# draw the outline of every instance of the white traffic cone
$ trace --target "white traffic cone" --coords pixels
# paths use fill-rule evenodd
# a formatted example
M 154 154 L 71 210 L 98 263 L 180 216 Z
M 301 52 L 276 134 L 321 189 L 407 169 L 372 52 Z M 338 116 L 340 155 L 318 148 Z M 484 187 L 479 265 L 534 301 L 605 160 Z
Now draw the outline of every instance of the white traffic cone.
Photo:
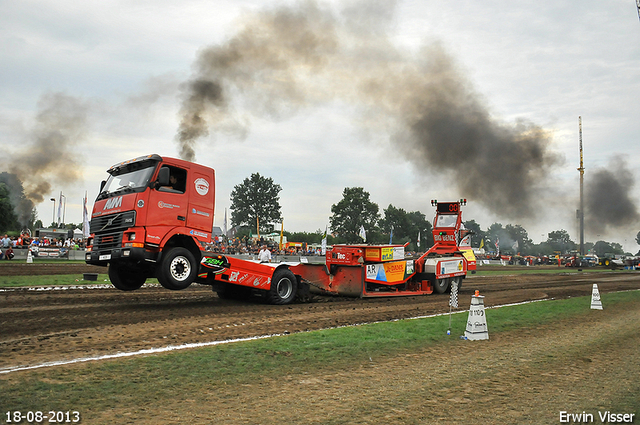
M 484 296 L 480 296 L 478 291 L 472 296 L 465 335 L 465 339 L 472 340 L 482 340 L 489 339 L 486 319 L 484 307 Z
M 30 249 L 28 249 L 28 253 L 26 261 L 26 263 L 33 263 L 33 257 Z
M 597 284 L 594 283 L 593 286 L 592 290 L 591 303 L 591 309 L 603 310 L 603 308 Z

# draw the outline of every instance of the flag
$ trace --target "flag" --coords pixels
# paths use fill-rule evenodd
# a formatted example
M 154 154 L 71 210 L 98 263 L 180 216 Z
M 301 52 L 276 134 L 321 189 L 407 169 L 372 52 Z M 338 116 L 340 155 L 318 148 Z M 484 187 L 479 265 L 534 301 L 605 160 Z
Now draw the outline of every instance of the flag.
M 417 246 L 419 249 L 420 245 L 420 241 L 421 237 L 420 235 L 420 231 L 419 231 L 417 239 Z
M 451 289 L 449 305 L 454 308 L 458 308 L 458 279 L 452 279 L 451 284 Z
M 62 191 L 60 193 L 58 209 L 58 214 L 57 221 L 58 227 L 59 227 L 61 223 L 62 211 L 63 196 Z
M 328 226 L 325 227 L 325 232 L 324 232 L 321 244 L 321 253 L 322 255 L 326 255 L 327 239 L 327 234 Z
M 392 244 L 393 234 L 393 225 L 391 225 L 390 236 L 389 244 Z
M 361 225 L 359 232 L 359 236 L 366 242 L 366 232 L 363 225 Z
M 484 239 L 481 239 L 480 246 L 479 244 L 479 249 L 483 249 L 484 245 Z
M 497 238 L 495 243 L 497 254 L 498 256 L 499 254 L 499 238 Z
M 282 220 L 281 224 L 281 228 L 279 244 L 279 250 L 282 250 L 283 246 L 283 226 L 284 220 Z
M 87 203 L 87 193 L 85 190 L 85 196 L 83 202 L 83 236 L 85 239 L 89 237 L 90 233 L 90 228 L 88 216 Z
M 226 238 L 228 236 L 227 234 L 228 230 L 227 215 L 227 210 L 225 207 L 225 211 L 223 225 L 223 234 Z
M 518 241 L 515 241 L 512 246 L 512 248 L 515 254 L 518 250 L 519 245 Z

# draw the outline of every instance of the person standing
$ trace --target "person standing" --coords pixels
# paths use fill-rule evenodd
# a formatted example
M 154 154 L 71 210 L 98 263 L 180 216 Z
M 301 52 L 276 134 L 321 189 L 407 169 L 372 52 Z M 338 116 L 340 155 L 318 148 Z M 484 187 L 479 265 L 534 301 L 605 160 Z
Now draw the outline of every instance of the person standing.
M 260 251 L 259 250 L 258 258 L 261 263 L 270 262 L 271 260 L 271 253 L 269 249 L 268 249 L 266 245 L 263 245 Z
M 5 234 L 1 241 L 2 251 L 0 252 L 4 255 L 0 258 L 6 258 L 6 251 L 10 248 L 11 244 L 11 241 L 7 234 Z

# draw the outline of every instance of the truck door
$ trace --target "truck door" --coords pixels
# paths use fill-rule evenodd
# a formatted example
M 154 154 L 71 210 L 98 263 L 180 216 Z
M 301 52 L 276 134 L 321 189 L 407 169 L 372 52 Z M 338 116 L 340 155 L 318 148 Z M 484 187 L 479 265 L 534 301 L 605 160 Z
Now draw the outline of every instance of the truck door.
M 167 165 L 161 165 L 170 169 L 170 186 L 166 186 L 155 189 L 150 189 L 147 214 L 148 233 L 151 227 L 161 226 L 180 227 L 186 226 L 188 202 L 187 184 L 188 170 L 179 167 Z M 154 242 L 152 239 L 148 241 Z
M 208 234 L 211 232 L 213 223 L 215 195 L 215 185 L 213 173 L 207 173 L 203 170 L 198 169 L 192 170 L 188 181 L 188 190 L 190 191 L 187 215 L 187 227 L 200 230 Z M 200 235 L 206 239 L 208 236 Z

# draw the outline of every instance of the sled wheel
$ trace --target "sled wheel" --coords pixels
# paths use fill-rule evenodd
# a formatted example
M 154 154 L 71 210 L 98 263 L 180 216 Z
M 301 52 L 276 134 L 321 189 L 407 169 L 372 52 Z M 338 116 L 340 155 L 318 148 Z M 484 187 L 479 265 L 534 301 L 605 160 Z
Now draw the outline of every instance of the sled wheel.
M 291 303 L 294 299 L 297 291 L 297 281 L 295 276 L 289 269 L 278 269 L 274 274 L 271 282 L 271 286 L 267 293 L 267 298 L 270 303 L 282 305 Z
M 450 280 L 446 278 L 441 278 L 443 279 L 435 279 L 434 286 L 434 291 L 439 294 L 442 294 L 446 292 L 449 288 Z

